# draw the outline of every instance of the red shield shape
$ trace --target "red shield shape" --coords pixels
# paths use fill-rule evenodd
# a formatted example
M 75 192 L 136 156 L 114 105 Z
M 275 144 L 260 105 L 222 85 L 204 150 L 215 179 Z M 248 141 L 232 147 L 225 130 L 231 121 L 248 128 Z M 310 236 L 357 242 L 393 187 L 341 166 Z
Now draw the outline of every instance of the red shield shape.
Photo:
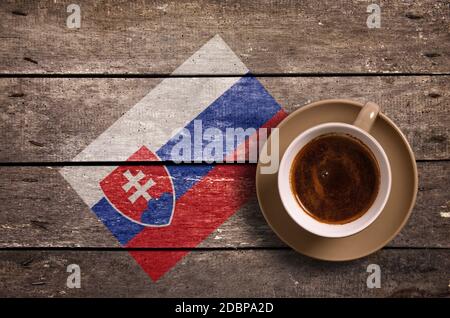
M 159 165 L 151 165 L 147 166 L 119 166 L 99 183 L 106 197 L 114 208 L 125 217 L 134 222 L 144 226 L 166 226 L 170 224 L 173 214 L 175 206 L 175 196 L 173 184 L 168 171 L 165 166 Z M 156 155 L 143 146 L 130 160 L 137 160 L 160 161 Z

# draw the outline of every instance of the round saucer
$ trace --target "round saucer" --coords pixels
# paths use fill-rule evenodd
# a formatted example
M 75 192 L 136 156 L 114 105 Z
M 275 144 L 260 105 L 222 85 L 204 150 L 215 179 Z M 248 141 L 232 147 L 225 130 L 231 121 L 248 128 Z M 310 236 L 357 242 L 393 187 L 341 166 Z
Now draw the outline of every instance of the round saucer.
M 368 227 L 362 231 L 351 236 L 342 238 L 326 238 L 315 235 L 305 230 L 294 222 L 289 216 L 282 204 L 277 187 L 277 174 L 261 174 L 262 162 L 258 163 L 256 175 L 256 185 L 258 201 L 265 219 L 273 230 L 284 242 L 295 250 L 305 255 L 321 260 L 338 261 L 352 260 L 366 256 L 376 251 L 384 246 L 396 236 L 406 223 L 414 205 L 416 197 L 418 185 L 417 169 L 414 155 L 406 139 L 398 127 L 381 112 L 371 130 L 371 134 L 381 145 L 388 156 L 392 172 L 392 187 L 388 201 L 379 217 Z M 291 114 L 278 125 L 279 131 L 279 156 L 280 161 L 287 147 L 294 138 L 310 127 L 327 122 L 340 122 L 352 124 L 364 104 L 353 101 L 340 99 L 333 99 L 316 102 L 302 107 Z

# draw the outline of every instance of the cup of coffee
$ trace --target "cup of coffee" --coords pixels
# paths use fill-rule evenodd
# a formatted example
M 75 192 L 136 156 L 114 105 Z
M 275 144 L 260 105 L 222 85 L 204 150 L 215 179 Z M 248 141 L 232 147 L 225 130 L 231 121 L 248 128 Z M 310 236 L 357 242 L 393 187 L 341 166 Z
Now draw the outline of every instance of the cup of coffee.
M 374 137 L 370 135 L 370 130 L 379 112 L 379 106 L 370 102 L 365 104 L 352 125 L 344 123 L 332 122 L 315 126 L 305 131 L 293 140 L 285 152 L 280 163 L 278 178 L 278 189 L 283 204 L 290 217 L 300 226 L 311 233 L 324 237 L 336 238 L 349 236 L 358 233 L 375 221 L 382 211 L 389 197 L 391 186 L 391 171 L 389 161 L 384 150 Z

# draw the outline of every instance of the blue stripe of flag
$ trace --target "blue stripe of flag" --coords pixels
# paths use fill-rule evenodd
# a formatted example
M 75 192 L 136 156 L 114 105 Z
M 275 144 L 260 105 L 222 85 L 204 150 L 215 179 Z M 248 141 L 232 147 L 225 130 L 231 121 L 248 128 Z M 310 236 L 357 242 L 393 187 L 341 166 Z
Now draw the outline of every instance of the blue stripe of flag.
M 279 104 L 272 97 L 255 77 L 246 76 L 242 78 L 221 96 L 189 123 L 185 128 L 190 132 L 193 144 L 194 128 L 194 121 L 201 120 L 202 124 L 202 133 L 209 128 L 218 128 L 224 137 L 227 128 L 242 128 L 245 130 L 249 128 L 258 129 L 274 116 L 281 108 Z M 212 163 L 211 165 L 193 166 L 169 166 L 167 167 L 173 180 L 177 199 L 181 196 L 214 167 Z M 158 156 L 163 160 L 172 160 L 171 152 L 173 147 L 179 140 L 180 136 L 175 136 L 164 145 L 157 151 Z M 191 151 L 191 162 L 202 158 L 194 155 L 194 147 L 192 144 Z M 208 141 L 203 141 L 202 150 L 208 143 Z M 226 151 L 225 137 L 223 143 L 223 150 Z M 239 145 L 235 144 L 234 149 Z

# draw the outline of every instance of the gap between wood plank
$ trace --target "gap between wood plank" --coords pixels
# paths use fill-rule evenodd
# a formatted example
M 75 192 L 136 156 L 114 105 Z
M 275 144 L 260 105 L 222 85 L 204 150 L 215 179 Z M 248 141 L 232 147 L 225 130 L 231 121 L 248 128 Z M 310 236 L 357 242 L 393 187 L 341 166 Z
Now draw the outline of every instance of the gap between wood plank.
M 450 76 L 450 73 L 435 73 L 431 72 L 421 73 L 398 73 L 394 72 L 372 73 L 366 73 L 351 72 L 347 73 L 258 73 L 236 74 L 185 74 L 157 73 L 153 74 L 141 73 L 119 73 L 115 74 L 111 73 L 74 73 L 70 74 L 56 73 L 0 73 L 0 78 L 198 78 L 243 77 L 388 77 L 393 76 L 410 77 L 433 76 Z
M 177 247 L 169 248 L 165 247 L 161 248 L 157 247 L 142 247 L 138 248 L 124 247 L 0 247 L 0 252 L 3 251 L 200 251 L 234 251 L 257 250 L 290 250 L 294 251 L 291 247 L 287 246 L 282 247 L 270 246 L 264 247 Z M 420 247 L 384 246 L 382 250 L 450 250 L 450 248 L 442 247 Z
M 170 166 L 190 166 L 213 165 L 228 165 L 230 166 L 246 164 L 252 164 L 256 165 L 258 163 L 249 162 L 247 161 L 238 163 L 234 162 L 226 163 L 228 162 L 215 162 L 209 163 L 204 161 L 200 162 L 195 162 L 187 163 L 183 162 L 179 163 L 172 161 L 164 160 L 166 161 L 94 161 L 73 161 L 51 162 L 0 162 L 0 167 L 53 167 L 76 166 L 157 166 L 161 165 Z M 446 162 L 450 161 L 450 157 L 449 159 L 420 159 L 416 160 L 417 163 L 438 162 Z

